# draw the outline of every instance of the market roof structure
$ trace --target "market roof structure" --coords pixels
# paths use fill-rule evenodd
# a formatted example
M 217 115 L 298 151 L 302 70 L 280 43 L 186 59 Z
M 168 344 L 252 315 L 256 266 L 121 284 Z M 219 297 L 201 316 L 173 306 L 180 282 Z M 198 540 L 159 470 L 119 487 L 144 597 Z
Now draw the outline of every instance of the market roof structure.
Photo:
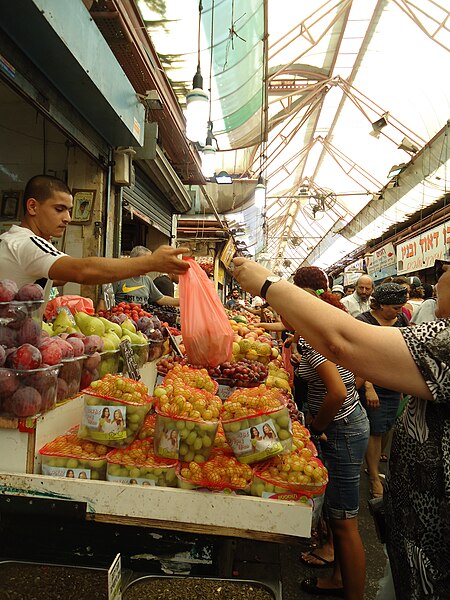
M 306 2 L 280 0 L 165 0 L 165 8 L 154 0 L 139 3 L 153 42 L 182 105 L 199 61 L 210 98 L 210 111 L 218 147 L 216 172 L 224 171 L 232 175 L 232 185 L 207 184 L 218 211 L 239 226 L 250 251 L 285 276 L 303 263 L 330 267 L 369 241 L 379 238 L 393 225 L 437 202 L 448 194 L 448 122 L 450 115 L 450 8 L 443 0 L 310 0 Z M 254 208 L 253 192 L 260 175 L 266 184 L 266 204 L 259 211 Z M 197 41 L 199 16 L 201 25 L 200 46 Z

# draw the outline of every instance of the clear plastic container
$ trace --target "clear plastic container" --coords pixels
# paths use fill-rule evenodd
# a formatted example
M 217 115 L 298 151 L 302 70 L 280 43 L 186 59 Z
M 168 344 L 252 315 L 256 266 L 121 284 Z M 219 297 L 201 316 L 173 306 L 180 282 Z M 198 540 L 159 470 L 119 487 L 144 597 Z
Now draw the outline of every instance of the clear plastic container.
M 183 489 L 196 489 L 203 488 L 211 491 L 220 492 L 237 492 L 245 494 L 250 492 L 250 487 L 253 477 L 253 473 L 251 467 L 239 463 L 235 457 L 221 452 L 214 451 L 206 462 L 200 463 L 179 463 L 177 468 L 178 486 Z
M 268 412 L 221 422 L 223 427 L 227 441 L 239 461 L 248 464 L 254 463 L 292 449 L 292 426 L 287 407 L 282 407 Z
M 164 352 L 164 341 L 156 342 L 149 340 L 148 343 L 148 359 L 147 357 L 148 362 L 159 359 L 163 354 Z
M 0 344 L 7 348 L 14 348 L 26 343 L 37 346 L 40 338 L 42 319 L 43 301 L 13 301 L 9 302 L 0 302 Z
M 56 401 L 58 383 L 57 382 L 58 375 L 61 365 L 52 366 L 30 370 L 20 370 L 0 368 L 0 413 L 7 416 L 23 418 L 35 416 L 54 408 Z
M 100 353 L 100 364 L 98 368 L 98 379 L 102 379 L 105 375 L 110 374 L 115 374 L 119 372 L 119 368 L 121 355 L 120 350 L 113 350 L 109 351 L 104 351 Z
M 42 458 L 42 474 L 51 476 L 81 479 L 105 480 L 107 467 L 106 456 L 110 449 L 103 445 L 82 440 L 77 435 L 76 428 L 66 434 L 58 437 L 44 446 L 39 451 Z
M 317 457 L 313 457 L 311 451 L 305 451 L 300 454 L 296 452 L 274 457 L 254 467 L 254 476 L 251 493 L 260 497 L 299 500 L 304 496 L 309 497 L 323 495 L 328 481 L 328 472 L 322 463 Z M 291 494 L 291 499 L 285 496 Z
M 135 440 L 128 448 L 121 450 L 115 450 L 110 452 L 107 457 L 107 480 L 134 485 L 169 487 L 176 487 L 177 483 L 176 468 L 179 461 L 167 459 L 162 459 L 156 456 L 153 451 L 153 439 L 146 439 L 144 440 Z
M 58 376 L 58 380 L 57 401 L 59 402 L 72 397 L 79 393 L 83 366 L 85 358 L 84 356 L 76 357 L 61 360 L 61 367 Z
M 102 388 L 87 388 L 84 393 L 84 408 L 82 421 L 78 433 L 79 437 L 116 448 L 128 446 L 137 436 L 152 405 L 152 398 L 146 395 L 147 389 L 142 383 L 118 376 L 109 376 L 100 382 L 96 382 L 92 385 L 101 384 Z M 131 392 L 121 398 L 116 397 L 115 389 L 116 381 L 119 386 L 126 387 L 132 390 L 138 390 L 137 395 L 138 400 L 134 401 Z
M 168 458 L 177 459 L 187 462 L 205 462 L 209 457 L 213 446 L 216 433 L 219 425 L 218 421 L 198 421 L 176 416 L 169 416 L 162 413 L 157 410 L 154 439 L 154 451 L 157 456 Z

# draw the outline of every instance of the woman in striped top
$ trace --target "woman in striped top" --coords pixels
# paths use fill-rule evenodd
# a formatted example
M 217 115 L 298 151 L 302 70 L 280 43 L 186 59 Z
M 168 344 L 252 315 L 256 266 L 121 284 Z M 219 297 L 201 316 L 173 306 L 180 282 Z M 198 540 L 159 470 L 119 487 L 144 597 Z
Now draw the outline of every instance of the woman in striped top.
M 359 534 L 357 517 L 359 506 L 360 473 L 369 436 L 369 423 L 366 413 L 360 404 L 353 373 L 327 359 L 300 338 L 297 348 L 302 357 L 296 372 L 308 385 L 307 399 L 308 409 L 313 419 L 309 430 L 319 439 L 322 458 L 329 471 L 329 482 L 326 490 L 325 501 L 334 543 L 334 567 L 332 576 L 326 579 L 308 578 L 301 583 L 305 591 L 315 594 L 329 593 L 359 600 L 363 598 L 365 578 L 365 558 L 363 545 Z M 316 267 L 302 267 L 294 275 L 294 284 L 314 295 L 319 299 L 344 310 L 345 308 L 334 295 L 327 291 L 328 279 L 324 272 Z M 302 561 L 313 566 L 320 566 L 311 559 L 322 558 L 318 555 L 303 554 Z M 327 562 L 323 556 L 323 563 Z

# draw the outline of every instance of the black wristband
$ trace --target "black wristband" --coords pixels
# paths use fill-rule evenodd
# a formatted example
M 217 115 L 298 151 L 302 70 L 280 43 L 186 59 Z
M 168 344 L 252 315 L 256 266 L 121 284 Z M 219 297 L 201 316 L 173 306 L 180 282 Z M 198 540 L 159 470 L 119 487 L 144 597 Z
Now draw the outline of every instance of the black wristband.
M 310 423 L 308 427 L 309 430 L 312 435 L 312 436 L 317 438 L 321 436 L 323 432 L 318 430 L 314 427 L 313 423 Z

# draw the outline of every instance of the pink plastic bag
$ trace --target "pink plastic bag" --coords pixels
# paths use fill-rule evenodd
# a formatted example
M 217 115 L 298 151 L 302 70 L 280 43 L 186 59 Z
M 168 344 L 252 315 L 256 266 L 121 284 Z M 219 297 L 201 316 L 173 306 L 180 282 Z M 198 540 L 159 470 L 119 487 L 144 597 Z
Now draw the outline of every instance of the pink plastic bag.
M 65 306 L 69 308 L 72 314 L 79 312 L 83 312 L 92 316 L 95 312 L 93 302 L 91 299 L 75 295 L 66 295 L 64 296 L 58 296 L 47 303 L 44 315 L 47 321 L 50 321 L 57 316 L 57 309 L 62 306 Z
M 184 258 L 190 263 L 190 269 L 179 277 L 180 315 L 182 336 L 188 359 L 191 364 L 214 367 L 231 359 L 234 334 L 224 308 L 217 294 L 213 283 L 193 258 Z

